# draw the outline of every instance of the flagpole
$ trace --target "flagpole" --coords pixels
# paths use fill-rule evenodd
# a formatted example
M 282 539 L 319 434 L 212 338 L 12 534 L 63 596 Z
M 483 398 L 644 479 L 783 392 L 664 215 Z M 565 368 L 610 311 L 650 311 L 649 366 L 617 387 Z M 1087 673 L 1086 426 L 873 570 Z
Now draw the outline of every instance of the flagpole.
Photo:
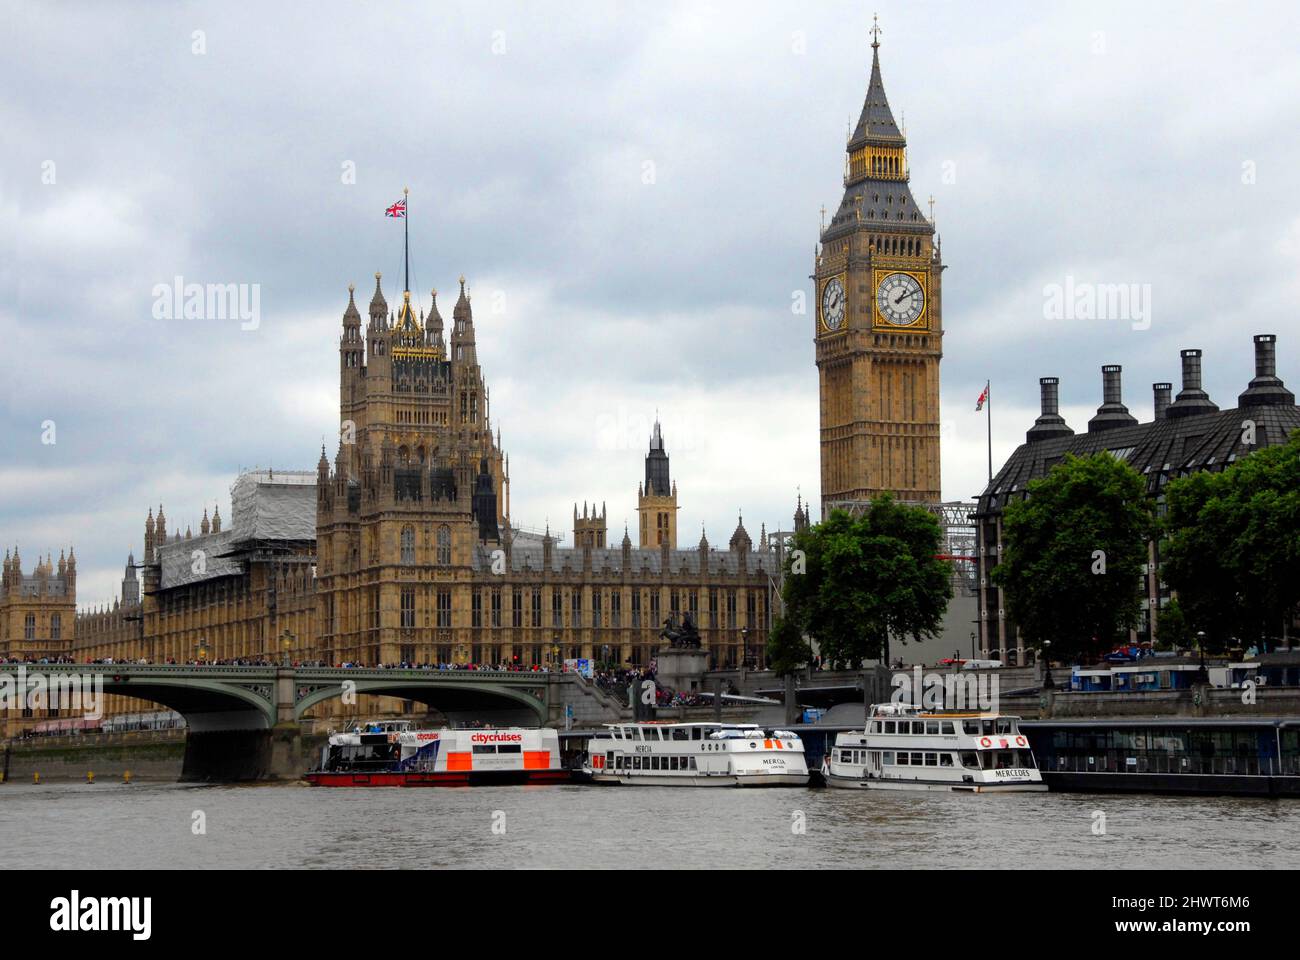
M 988 443 L 988 479 L 991 484 L 993 478 L 992 467 L 991 434 L 991 382 L 986 381 L 986 415 Z
M 409 188 L 404 188 L 404 197 L 406 200 L 403 219 L 404 219 L 404 254 L 405 266 L 404 289 L 409 294 Z

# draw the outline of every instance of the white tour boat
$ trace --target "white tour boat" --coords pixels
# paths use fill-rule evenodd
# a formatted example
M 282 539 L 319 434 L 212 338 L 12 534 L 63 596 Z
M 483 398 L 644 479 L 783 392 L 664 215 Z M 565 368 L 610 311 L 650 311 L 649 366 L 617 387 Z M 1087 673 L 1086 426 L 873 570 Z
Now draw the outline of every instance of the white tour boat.
M 786 730 L 763 728 L 755 724 L 632 722 L 606 725 L 608 732 L 591 738 L 582 771 L 592 782 L 668 786 L 803 786 L 810 780 L 799 735 Z
M 1019 718 L 989 713 L 961 713 L 927 712 L 911 704 L 876 704 L 862 733 L 839 733 L 829 757 L 823 762 L 822 771 L 828 786 L 864 789 L 965 791 L 970 793 L 1047 791 L 1025 735 L 1019 730 Z
M 319 767 L 304 776 L 309 783 L 320 786 L 422 786 L 562 782 L 572 778 L 560 763 L 558 733 L 554 728 L 414 729 L 408 720 L 377 720 L 361 723 L 342 733 L 332 733 L 322 753 Z

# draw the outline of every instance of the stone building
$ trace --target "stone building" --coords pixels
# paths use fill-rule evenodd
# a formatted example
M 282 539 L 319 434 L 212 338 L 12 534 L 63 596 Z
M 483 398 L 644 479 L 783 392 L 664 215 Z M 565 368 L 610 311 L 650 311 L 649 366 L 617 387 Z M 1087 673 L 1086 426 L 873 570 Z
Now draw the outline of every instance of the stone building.
M 0 573 L 0 661 L 11 659 L 21 661 L 56 660 L 72 656 L 76 625 L 76 561 L 73 551 L 61 555 L 56 565 L 50 554 L 37 562 L 31 574 L 24 573 L 19 549 L 15 547 L 11 556 L 7 550 Z M 15 707 L 0 710 L 0 734 L 13 737 L 51 713 L 48 709 Z
M 871 75 L 860 118 L 846 145 L 844 192 L 838 209 L 821 231 L 814 266 L 816 306 L 813 330 L 820 396 L 821 491 L 824 516 L 830 503 L 864 503 L 888 491 L 901 500 L 936 504 L 941 499 L 939 377 L 943 333 L 941 289 L 943 266 L 934 224 L 921 210 L 910 190 L 906 138 L 894 119 L 881 79 L 878 30 L 874 30 Z
M 636 548 L 626 528 L 617 544 L 610 542 L 605 506 L 574 505 L 572 546 L 561 545 L 564 536 L 530 532 L 509 519 L 509 462 L 489 420 L 488 389 L 477 360 L 470 297 L 462 282 L 449 337 L 434 300 L 427 315 L 415 316 L 407 293 L 397 316 L 389 314 L 378 280 L 364 337 L 353 293 L 344 312 L 340 342 L 340 444 L 332 465 L 323 452 L 315 472 L 246 472 L 231 486 L 231 526 L 205 514 L 199 533 L 170 533 L 162 507 L 145 518 L 142 581 L 136 581 L 132 559 L 118 605 L 88 614 L 77 659 L 318 661 L 328 663 L 552 665 L 568 657 L 647 666 L 655 656 L 664 619 L 692 615 L 717 667 L 763 662 L 780 563 L 763 527 L 756 546 L 740 518 L 725 548 L 712 548 L 704 535 L 694 549 L 677 548 L 677 492 L 661 427 L 654 425 L 637 500 L 647 531 Z M 395 704 L 365 701 L 364 709 L 389 709 Z
M 980 496 L 973 516 L 978 528 L 978 618 L 981 655 L 1015 664 L 1026 662 L 1027 649 L 999 591 L 989 577 L 1002 551 L 1002 513 L 1008 503 L 1025 497 L 1028 483 L 1045 475 L 1068 454 L 1084 456 L 1107 450 L 1145 476 L 1149 495 L 1160 503 L 1165 486 L 1172 480 L 1199 471 L 1221 471 L 1255 450 L 1285 443 L 1292 432 L 1300 428 L 1300 408 L 1276 371 L 1276 337 L 1272 335 L 1255 336 L 1255 375 L 1232 408 L 1220 410 L 1202 387 L 1202 351 L 1190 348 L 1181 352 L 1182 388 L 1174 398 L 1170 382 L 1153 383 L 1153 420 L 1141 424 L 1123 402 L 1120 365 L 1103 366 L 1103 402 L 1083 433 L 1075 434 L 1058 411 L 1058 377 L 1040 378 L 1041 413 L 1027 433 L 1025 442 L 1014 452 Z M 1148 544 L 1148 563 L 1143 577 L 1141 622 L 1133 634 L 1133 640 L 1157 640 L 1161 610 L 1170 600 L 1169 588 L 1160 580 L 1161 558 L 1157 541 Z
M 75 634 L 76 586 L 76 561 L 74 552 L 70 550 L 66 558 L 62 551 L 56 567 L 50 555 L 38 560 L 31 575 L 23 572 L 19 549 L 15 547 L 11 556 L 6 550 L 0 581 L 0 657 L 24 660 L 52 659 L 69 656 Z

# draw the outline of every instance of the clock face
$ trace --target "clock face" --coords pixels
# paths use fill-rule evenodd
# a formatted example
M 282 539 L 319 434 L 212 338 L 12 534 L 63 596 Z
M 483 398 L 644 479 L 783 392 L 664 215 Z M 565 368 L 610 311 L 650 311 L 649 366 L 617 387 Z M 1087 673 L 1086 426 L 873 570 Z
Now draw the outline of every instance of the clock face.
M 921 315 L 925 305 L 925 293 L 918 280 L 910 274 L 902 273 L 892 273 L 882 279 L 878 288 L 877 298 L 879 314 L 889 323 L 899 326 L 912 325 Z
M 838 331 L 843 323 L 846 305 L 844 288 L 838 279 L 833 278 L 824 285 L 821 303 L 823 323 L 829 331 Z

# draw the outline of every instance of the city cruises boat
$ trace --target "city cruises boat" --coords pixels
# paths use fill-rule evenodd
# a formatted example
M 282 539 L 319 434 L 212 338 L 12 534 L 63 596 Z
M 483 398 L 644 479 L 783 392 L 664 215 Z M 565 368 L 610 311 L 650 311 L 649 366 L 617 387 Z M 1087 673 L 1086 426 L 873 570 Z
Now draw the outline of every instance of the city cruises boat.
M 828 787 L 897 790 L 932 790 L 986 793 L 1047 791 L 1026 737 L 1019 728 L 1019 718 L 989 713 L 926 712 L 910 704 L 877 704 L 870 713 L 863 733 L 839 733 L 822 769 Z
M 605 725 L 608 731 L 591 738 L 582 768 L 583 778 L 597 783 L 672 786 L 803 786 L 810 780 L 802 743 L 796 733 L 778 729 L 765 729 L 755 724 L 630 722 Z
M 361 723 L 344 732 L 330 734 L 328 745 L 322 749 L 320 766 L 306 774 L 305 779 L 315 786 L 440 786 L 560 782 L 571 779 L 571 774 L 560 765 L 558 732 L 552 728 L 448 729 L 415 730 L 407 720 L 384 720 Z

